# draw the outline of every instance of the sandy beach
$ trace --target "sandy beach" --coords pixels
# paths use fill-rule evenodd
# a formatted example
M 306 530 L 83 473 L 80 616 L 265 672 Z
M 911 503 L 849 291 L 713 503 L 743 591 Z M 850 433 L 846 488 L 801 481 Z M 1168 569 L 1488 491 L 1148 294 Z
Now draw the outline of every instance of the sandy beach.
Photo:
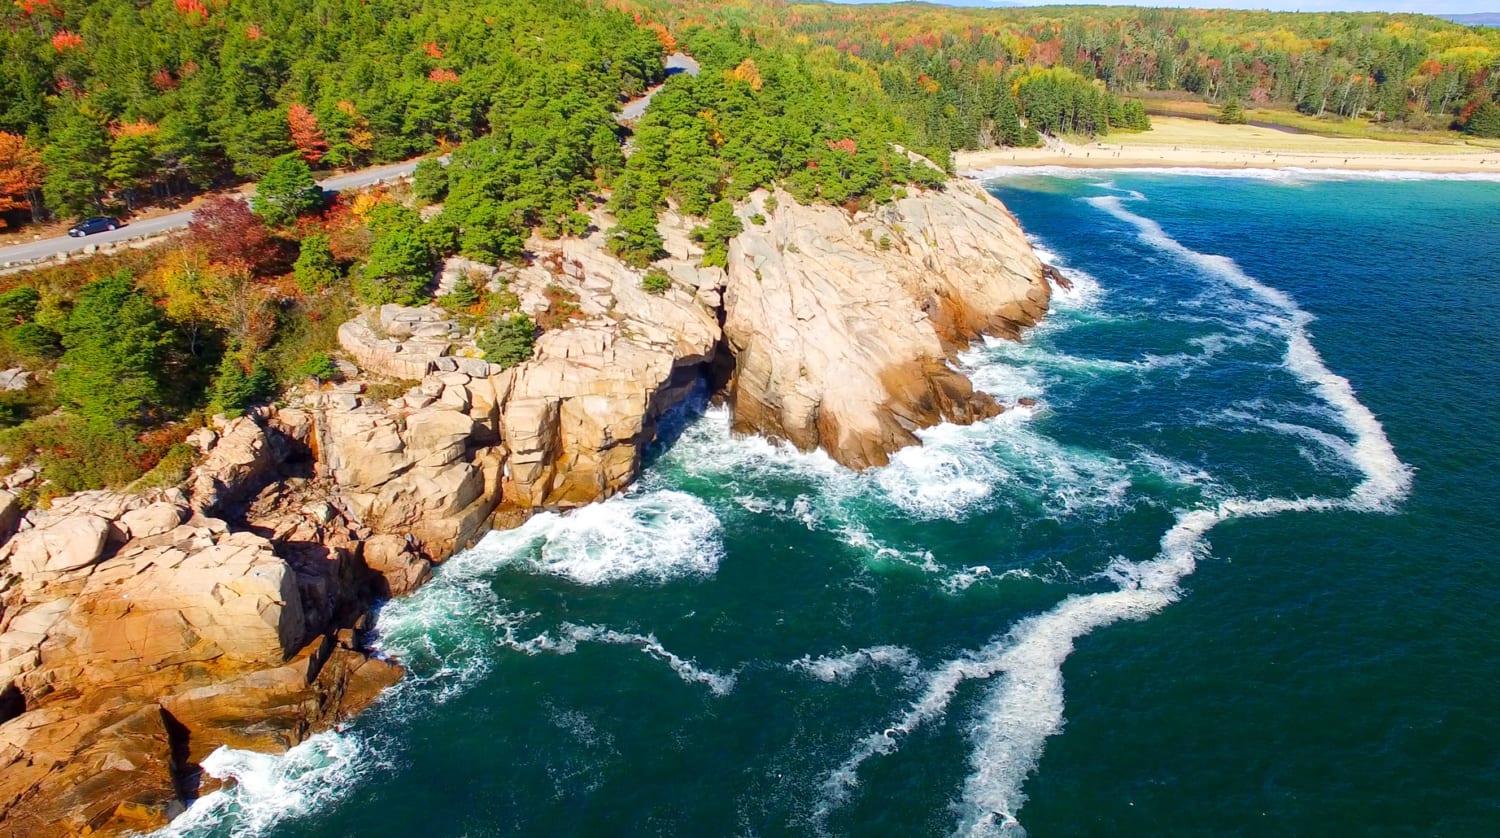
M 1003 167 L 1138 168 L 1305 169 L 1368 171 L 1403 171 L 1449 174 L 1486 173 L 1500 177 L 1500 143 L 1467 143 L 1456 137 L 1453 142 L 1410 142 L 1300 134 L 1268 127 L 1232 125 L 1175 117 L 1153 117 L 1153 130 L 1137 134 L 1114 134 L 1087 144 L 1052 140 L 1048 147 L 1028 149 L 1005 148 L 954 152 L 954 164 L 958 171 L 971 173 Z

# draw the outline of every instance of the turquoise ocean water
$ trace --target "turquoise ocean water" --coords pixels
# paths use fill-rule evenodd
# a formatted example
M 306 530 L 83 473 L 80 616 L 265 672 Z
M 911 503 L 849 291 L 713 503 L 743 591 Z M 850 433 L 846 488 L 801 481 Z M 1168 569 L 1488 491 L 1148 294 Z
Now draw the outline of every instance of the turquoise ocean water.
M 1335 179 L 1309 174 L 1224 177 L 1164 173 L 1010 174 L 991 183 L 1043 251 L 1076 283 L 1025 342 L 978 345 L 962 359 L 978 384 L 1007 404 L 1038 399 L 975 428 L 938 427 L 886 469 L 853 475 L 822 457 L 728 436 L 726 413 L 714 407 L 678 416 L 639 485 L 626 495 L 563 517 L 547 514 L 450 560 L 426 588 L 382 610 L 379 645 L 408 665 L 411 676 L 344 731 L 319 735 L 283 758 L 221 751 L 206 766 L 240 785 L 202 800 L 170 829 L 173 834 L 298 836 L 685 835 L 1493 835 L 1500 829 L 1500 390 L 1500 183 Z

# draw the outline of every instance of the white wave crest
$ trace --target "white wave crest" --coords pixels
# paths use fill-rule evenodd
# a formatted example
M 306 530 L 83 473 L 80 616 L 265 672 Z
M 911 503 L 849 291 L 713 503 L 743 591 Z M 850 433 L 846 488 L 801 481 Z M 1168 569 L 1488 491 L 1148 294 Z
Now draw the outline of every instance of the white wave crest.
M 314 735 L 280 756 L 220 747 L 202 761 L 201 766 L 209 776 L 232 783 L 201 798 L 168 825 L 152 834 L 155 838 L 177 838 L 201 834 L 231 819 L 235 836 L 256 836 L 269 834 L 282 822 L 321 810 L 338 802 L 361 781 L 367 751 L 356 738 L 329 731 Z
M 1024 782 L 1039 760 L 1046 739 L 1062 729 L 1064 701 L 1062 665 L 1079 637 L 1122 619 L 1145 619 L 1179 598 L 1179 585 L 1207 552 L 1206 535 L 1220 522 L 1230 518 L 1325 510 L 1389 511 L 1409 494 L 1412 472 L 1396 455 L 1378 419 L 1357 397 L 1349 382 L 1328 369 L 1306 333 L 1313 316 L 1299 308 L 1289 295 L 1258 282 L 1225 257 L 1195 252 L 1168 236 L 1158 223 L 1128 211 L 1118 195 L 1089 199 L 1092 204 L 1136 226 L 1143 241 L 1200 268 L 1203 273 L 1251 295 L 1278 313 L 1268 321 L 1281 329 L 1287 344 L 1285 367 L 1333 410 L 1334 417 L 1353 438 L 1352 444 L 1323 438 L 1364 476 L 1347 498 L 1229 498 L 1210 508 L 1179 512 L 1154 558 L 1139 563 L 1117 558 L 1102 575 L 1116 584 L 1116 591 L 1070 596 L 1051 609 L 1023 621 L 986 646 L 943 664 L 927 675 L 925 690 L 893 724 L 856 742 L 849 758 L 826 777 L 813 820 L 822 828 L 831 812 L 848 800 L 864 761 L 897 750 L 903 735 L 943 715 L 960 685 L 966 680 L 998 678 L 976 712 L 970 774 L 964 786 L 955 834 L 970 836 L 1025 835 L 1015 815 L 1025 803 Z
M 787 665 L 788 669 L 802 672 L 823 682 L 844 684 L 849 682 L 856 673 L 865 668 L 888 668 L 907 673 L 915 671 L 920 663 L 911 651 L 903 647 L 891 645 L 880 645 L 837 655 L 814 657 L 805 656 Z
M 469 564 L 482 569 L 518 561 L 539 572 L 565 577 L 581 585 L 598 585 L 630 579 L 663 582 L 677 577 L 714 574 L 722 554 L 721 525 L 713 510 L 697 497 L 680 491 L 664 490 L 617 496 L 564 514 L 545 512 L 537 514 L 516 530 L 491 532 L 465 554 Z
M 874 479 L 891 502 L 914 518 L 960 520 L 981 508 L 1002 487 L 1035 497 L 1052 514 L 1070 514 L 1084 508 L 1110 508 L 1123 503 L 1130 479 L 1124 464 L 1096 453 L 1065 446 L 1027 427 L 1037 409 L 1018 406 L 986 421 L 968 426 L 945 424 L 917 432 L 923 444 L 902 449 L 893 456 L 889 465 L 875 472 Z

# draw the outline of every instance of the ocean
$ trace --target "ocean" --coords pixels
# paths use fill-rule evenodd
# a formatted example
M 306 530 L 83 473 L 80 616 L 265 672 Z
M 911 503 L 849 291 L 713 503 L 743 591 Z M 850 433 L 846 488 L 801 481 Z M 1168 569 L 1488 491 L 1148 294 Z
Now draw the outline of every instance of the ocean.
M 378 645 L 411 669 L 408 677 L 344 730 L 319 734 L 283 757 L 220 750 L 204 768 L 239 783 L 202 799 L 163 834 L 188 836 L 1131 835 L 1493 835 L 1500 824 L 1500 389 L 1500 183 L 1281 174 L 1007 172 L 989 184 L 1074 285 L 1023 343 L 984 342 L 961 356 L 975 382 L 1011 409 L 977 427 L 935 427 L 885 468 L 856 475 L 826 458 L 728 434 L 728 413 L 701 400 L 672 417 L 644 475 L 627 494 L 565 516 L 544 513 L 449 560 L 426 587 L 380 611 Z

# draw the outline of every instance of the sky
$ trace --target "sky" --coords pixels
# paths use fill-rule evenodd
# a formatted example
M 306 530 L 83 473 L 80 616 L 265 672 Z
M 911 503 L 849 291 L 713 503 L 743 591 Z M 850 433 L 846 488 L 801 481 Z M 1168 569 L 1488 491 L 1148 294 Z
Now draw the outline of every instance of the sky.
M 1130 2 L 1126 0 L 1056 0 L 1059 4 L 1076 5 L 1131 5 L 1253 9 L 1268 9 L 1284 11 L 1363 11 L 1416 12 L 1430 14 L 1458 14 L 1492 12 L 1500 12 L 1500 0 L 1149 0 L 1145 2 Z M 934 0 L 951 5 L 976 6 L 1049 5 L 1043 2 L 1014 2 L 978 0 Z M 872 2 L 872 0 L 834 0 L 834 2 Z M 894 2 L 897 0 L 873 0 L 873 2 Z

